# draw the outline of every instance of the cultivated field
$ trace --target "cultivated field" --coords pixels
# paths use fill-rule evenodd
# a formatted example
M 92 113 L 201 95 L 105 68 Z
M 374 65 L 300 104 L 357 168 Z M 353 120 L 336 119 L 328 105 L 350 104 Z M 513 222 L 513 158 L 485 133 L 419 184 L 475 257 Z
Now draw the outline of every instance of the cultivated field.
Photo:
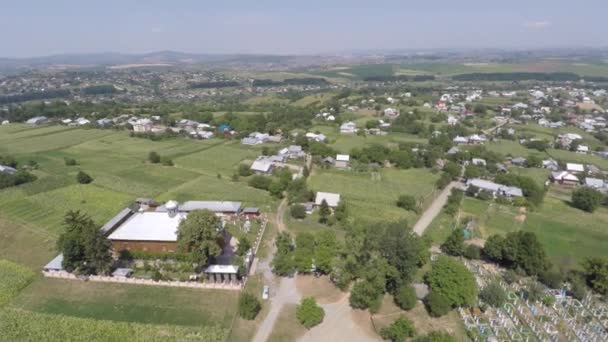
M 33 159 L 40 166 L 34 172 L 38 178 L 35 182 L 0 191 L 0 257 L 23 265 L 23 272 L 37 271 L 56 254 L 55 242 L 61 231 L 62 220 L 67 210 L 81 210 L 91 215 L 99 225 L 104 223 L 137 197 L 150 197 L 159 200 L 227 200 L 242 201 L 244 206 L 257 206 L 266 212 L 277 205 L 267 192 L 248 187 L 246 178 L 234 183 L 231 178 L 239 163 L 259 156 L 259 148 L 243 148 L 239 143 L 222 140 L 202 141 L 178 138 L 157 142 L 131 137 L 124 131 L 67 128 L 56 126 L 34 128 L 23 125 L 0 126 L 0 154 L 13 154 L 22 164 Z M 6 325 L 0 324 L 0 336 L 8 336 L 18 340 L 60 340 L 66 336 L 88 340 L 126 340 L 129 333 L 138 333 L 142 340 L 180 340 L 187 339 L 210 341 L 223 340 L 232 326 L 236 311 L 238 295 L 232 292 L 81 282 L 35 277 L 33 283 L 17 294 L 22 287 L 18 272 L 11 268 L 7 272 L 1 263 L 0 302 L 10 301 L 0 314 Z M 148 163 L 146 159 L 151 150 L 174 161 L 174 167 Z M 86 185 L 78 184 L 75 177 L 80 169 L 94 177 L 93 183 Z M 79 165 L 66 167 L 64 158 L 74 158 Z M 24 319 L 30 320 L 27 326 L 13 324 Z M 87 326 L 88 330 L 72 329 L 75 325 Z

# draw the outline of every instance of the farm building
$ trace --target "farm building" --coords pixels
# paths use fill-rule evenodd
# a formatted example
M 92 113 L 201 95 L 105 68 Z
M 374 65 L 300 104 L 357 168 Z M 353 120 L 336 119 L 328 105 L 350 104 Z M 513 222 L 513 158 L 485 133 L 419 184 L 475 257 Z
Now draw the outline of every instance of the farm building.
M 521 189 L 517 187 L 509 186 L 504 185 L 495 183 L 491 181 L 475 178 L 467 181 L 467 188 L 472 186 L 476 188 L 480 191 L 485 191 L 490 193 L 494 196 L 517 197 L 523 197 L 523 193 Z
M 572 163 L 567 163 L 566 165 L 566 169 L 568 172 L 575 173 L 580 173 L 584 172 L 584 165 L 580 164 Z
M 315 206 L 320 206 L 324 200 L 326 201 L 329 207 L 337 207 L 340 201 L 340 194 L 323 192 L 318 192 L 316 193 L 315 202 Z
M 138 212 L 133 215 L 121 225 L 116 228 L 108 237 L 114 251 L 128 250 L 132 250 L 156 252 L 175 252 L 177 248 L 177 232 L 180 222 L 186 218 L 187 213 L 178 213 L 174 214 L 167 212 Z

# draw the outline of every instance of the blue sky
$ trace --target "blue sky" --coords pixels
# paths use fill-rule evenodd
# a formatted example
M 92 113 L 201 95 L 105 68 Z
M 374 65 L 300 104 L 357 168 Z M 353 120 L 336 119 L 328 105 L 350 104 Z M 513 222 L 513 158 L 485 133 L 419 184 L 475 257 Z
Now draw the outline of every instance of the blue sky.
M 261 0 L 220 1 L 152 0 L 145 1 L 125 0 L 84 1 L 60 0 L 3 0 L 0 9 L 0 57 L 19 57 L 69 53 L 115 52 L 134 53 L 169 50 L 199 53 L 236 53 L 303 54 L 340 52 L 356 49 L 396 49 L 481 48 L 608 47 L 608 26 L 605 22 L 608 5 L 607 0 L 580 0 L 575 2 L 558 0 L 462 0 L 406 1 L 378 0 L 372 1 L 350 0 L 267 1 Z

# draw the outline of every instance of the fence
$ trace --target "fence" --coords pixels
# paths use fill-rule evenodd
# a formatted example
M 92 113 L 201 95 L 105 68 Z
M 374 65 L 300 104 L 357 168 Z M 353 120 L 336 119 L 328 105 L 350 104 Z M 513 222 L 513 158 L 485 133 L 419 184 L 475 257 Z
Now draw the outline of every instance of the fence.
M 63 271 L 42 271 L 45 277 L 65 279 L 88 281 L 97 282 L 116 283 L 142 285 L 176 287 L 189 288 L 210 289 L 241 290 L 245 284 L 238 281 L 224 283 L 208 282 L 203 283 L 195 282 L 165 281 L 156 281 L 148 279 L 130 278 L 92 275 L 90 276 L 79 276 Z

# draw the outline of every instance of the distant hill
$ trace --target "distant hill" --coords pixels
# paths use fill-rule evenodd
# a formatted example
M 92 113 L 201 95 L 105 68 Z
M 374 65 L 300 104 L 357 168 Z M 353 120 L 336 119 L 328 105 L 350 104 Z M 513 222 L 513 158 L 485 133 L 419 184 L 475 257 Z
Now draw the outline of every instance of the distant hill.
M 102 53 L 86 54 L 66 54 L 26 58 L 0 58 L 0 71 L 12 71 L 32 69 L 60 68 L 79 67 L 119 66 L 123 65 L 127 66 L 164 65 L 192 64 L 203 63 L 244 63 L 249 64 L 272 63 L 278 63 L 287 62 L 294 59 L 296 56 L 252 55 L 226 54 L 196 54 L 171 51 L 160 51 L 142 54 Z

